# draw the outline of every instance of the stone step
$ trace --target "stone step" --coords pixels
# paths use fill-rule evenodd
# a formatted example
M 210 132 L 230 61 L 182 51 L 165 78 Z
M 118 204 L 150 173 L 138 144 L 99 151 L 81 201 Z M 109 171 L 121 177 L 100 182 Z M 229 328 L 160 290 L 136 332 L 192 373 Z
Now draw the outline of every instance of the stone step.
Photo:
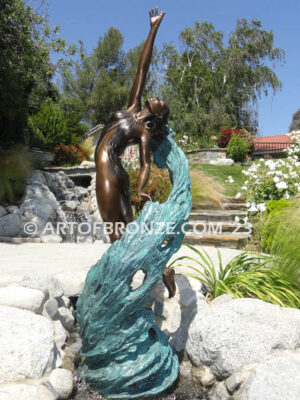
M 222 247 L 226 247 L 236 249 L 242 249 L 246 245 L 247 241 L 250 237 L 249 234 L 244 233 L 236 234 L 227 234 L 218 235 L 214 234 L 208 235 L 199 235 L 189 232 L 187 232 L 184 238 L 184 242 L 192 245 L 209 246 Z
M 209 233 L 207 234 L 213 233 L 234 232 L 239 233 L 244 232 L 249 233 L 249 225 L 245 224 L 242 219 L 240 223 L 235 221 L 226 222 L 214 221 L 206 221 L 196 220 L 194 221 L 189 221 L 187 232 L 192 232 L 196 234 L 201 233 Z
M 234 221 L 235 217 L 244 218 L 248 215 L 246 211 L 238 210 L 202 210 L 196 209 L 198 210 L 193 210 L 191 211 L 189 220 L 192 221 L 200 221 L 211 222 L 215 221 L 220 222 L 227 222 Z
M 226 211 L 227 210 L 243 210 L 247 211 L 248 209 L 247 204 L 243 202 L 240 203 L 224 202 L 222 204 Z

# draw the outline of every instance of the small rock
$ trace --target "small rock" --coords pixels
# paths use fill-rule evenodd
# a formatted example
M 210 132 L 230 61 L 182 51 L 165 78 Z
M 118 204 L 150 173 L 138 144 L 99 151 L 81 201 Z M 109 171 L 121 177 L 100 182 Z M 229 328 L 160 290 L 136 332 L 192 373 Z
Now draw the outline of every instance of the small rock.
M 46 311 L 49 316 L 49 317 L 53 319 L 57 314 L 59 305 L 56 299 L 50 299 L 48 300 L 47 300 L 44 306 L 45 311 Z
M 70 371 L 72 374 L 75 370 L 75 367 L 73 362 L 72 361 L 68 356 L 64 356 L 62 360 L 62 368 L 63 368 Z
M 2 206 L 0 204 L 0 218 L 5 215 L 7 214 L 7 213 L 6 209 Z
M 54 336 L 56 345 L 59 350 L 63 348 L 65 344 L 68 337 L 68 333 L 63 326 L 61 322 L 62 321 L 56 320 L 58 321 L 53 321 L 55 337 Z
M 62 324 L 67 331 L 72 332 L 74 329 L 75 319 L 71 311 L 68 309 L 64 307 L 60 307 L 59 309 L 58 307 L 58 317 L 60 320 Z
M 48 234 L 50 235 L 42 235 L 40 236 L 42 243 L 61 243 L 63 240 L 61 236 L 59 235 L 52 235 Z
M 209 400 L 230 400 L 230 396 L 231 397 L 227 391 L 225 386 L 223 382 L 219 382 L 215 384 L 209 393 Z
M 230 394 L 233 394 L 234 391 L 238 390 L 243 383 L 246 379 L 250 372 L 246 371 L 238 371 L 230 376 L 230 377 L 226 379 L 225 384 L 227 389 Z
M 27 310 L 32 311 L 38 314 L 42 313 L 43 306 L 46 299 L 45 293 L 39 290 L 29 288 L 21 286 L 15 285 L 11 285 L 9 286 L 0 288 L 0 305 L 3 305 Z
M 73 387 L 73 374 L 68 370 L 60 368 L 57 368 L 52 371 L 47 381 L 44 382 L 45 386 L 51 389 L 51 386 L 54 390 L 54 393 L 56 393 L 60 399 L 67 399 L 70 395 L 72 393 Z M 50 387 L 48 386 L 48 382 L 50 383 Z
M 68 211 L 75 211 L 77 207 L 77 205 L 78 205 L 76 201 L 67 201 L 62 205 L 62 209 Z
M 6 207 L 6 211 L 10 214 L 15 214 L 19 212 L 19 208 L 16 206 L 11 205 L 11 206 Z
M 184 379 L 190 381 L 192 380 L 192 366 L 190 362 L 188 361 L 183 361 L 179 366 L 179 375 L 181 379 Z
M 62 306 L 66 307 L 66 308 L 70 309 L 71 305 L 71 302 L 69 298 L 65 296 L 62 296 L 60 300 L 61 300 Z
M 54 275 L 54 278 L 58 280 L 60 283 L 63 290 L 64 295 L 69 297 L 72 296 L 79 296 L 81 293 L 83 289 L 87 273 L 87 269 L 81 269 L 83 270 L 65 271 Z
M 212 371 L 209 367 L 204 366 L 200 367 L 197 367 L 193 366 L 192 368 L 192 372 L 193 378 L 194 379 L 196 383 L 203 385 L 201 386 L 207 387 L 211 386 L 216 382 L 216 378 Z
M 82 341 L 79 334 L 78 333 L 74 333 L 73 336 L 73 341 L 75 338 L 75 341 L 71 344 L 68 346 L 68 350 L 74 354 L 75 356 L 80 354 L 80 352 L 82 345 Z
M 1 217 L 0 218 L 0 236 L 7 237 L 11 237 L 18 236 L 20 229 L 20 219 L 19 214 L 8 214 Z

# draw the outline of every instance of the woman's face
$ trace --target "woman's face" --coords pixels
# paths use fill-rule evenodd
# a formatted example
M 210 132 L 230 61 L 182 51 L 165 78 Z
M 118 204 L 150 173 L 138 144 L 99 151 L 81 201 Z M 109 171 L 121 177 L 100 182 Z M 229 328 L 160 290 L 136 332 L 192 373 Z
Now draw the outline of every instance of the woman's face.
M 169 109 L 166 103 L 158 98 L 158 97 L 154 98 L 151 98 L 147 99 L 146 104 L 146 105 L 149 109 L 151 113 L 157 116 L 161 116 L 169 113 Z

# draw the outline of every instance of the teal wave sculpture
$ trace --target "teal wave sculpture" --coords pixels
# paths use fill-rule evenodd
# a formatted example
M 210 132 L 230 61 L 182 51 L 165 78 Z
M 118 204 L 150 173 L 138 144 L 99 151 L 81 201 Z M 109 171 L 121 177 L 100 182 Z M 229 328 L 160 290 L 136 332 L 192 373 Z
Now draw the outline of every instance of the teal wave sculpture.
M 178 376 L 178 359 L 167 338 L 154 323 L 154 316 L 151 310 L 145 308 L 151 301 L 151 295 L 154 288 L 162 279 L 162 272 L 170 258 L 180 247 L 184 236 L 182 225 L 188 221 L 191 208 L 190 180 L 187 159 L 173 138 L 174 133 L 168 126 L 168 136 L 154 153 L 155 164 L 159 167 L 168 169 L 173 188 L 168 200 L 162 204 L 155 202 L 147 202 L 138 219 L 134 221 L 134 230 L 126 232 L 121 239 L 113 243 L 100 260 L 89 270 L 83 291 L 77 303 L 77 317 L 80 327 L 82 342 L 81 353 L 85 360 L 79 370 L 79 375 L 89 383 L 91 387 L 109 398 L 130 399 L 154 396 L 171 386 Z M 145 273 L 144 283 L 134 291 L 131 287 L 132 279 L 140 269 Z M 147 231 L 144 226 L 151 227 L 152 222 L 160 223 L 160 234 Z M 171 234 L 162 229 L 167 223 L 172 224 Z

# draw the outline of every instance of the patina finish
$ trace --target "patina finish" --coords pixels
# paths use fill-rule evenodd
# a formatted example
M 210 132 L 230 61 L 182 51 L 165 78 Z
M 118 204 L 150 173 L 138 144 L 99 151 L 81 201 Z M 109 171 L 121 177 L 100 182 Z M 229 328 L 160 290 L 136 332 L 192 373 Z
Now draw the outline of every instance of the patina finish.
M 103 130 L 95 151 L 96 175 L 96 194 L 99 211 L 104 222 L 109 222 L 113 224 L 113 231 L 109 235 L 111 243 L 121 238 L 122 232 L 119 222 L 127 224 L 133 221 L 128 175 L 121 163 L 120 157 L 128 145 L 139 144 L 140 164 L 140 170 L 137 189 L 140 200 L 145 202 L 152 199 L 142 191 L 147 182 L 150 171 L 151 150 L 155 149 L 166 137 L 165 129 L 169 113 L 169 109 L 165 102 L 157 98 L 150 98 L 146 100 L 142 109 L 141 98 L 144 88 L 147 74 L 150 65 L 155 38 L 165 12 L 159 13 L 157 8 L 150 10 L 150 30 L 141 55 L 136 76 L 131 91 L 128 104 L 126 110 L 115 113 L 111 121 Z M 171 298 L 175 293 L 174 270 L 166 268 L 163 273 L 163 280 L 169 292 Z

